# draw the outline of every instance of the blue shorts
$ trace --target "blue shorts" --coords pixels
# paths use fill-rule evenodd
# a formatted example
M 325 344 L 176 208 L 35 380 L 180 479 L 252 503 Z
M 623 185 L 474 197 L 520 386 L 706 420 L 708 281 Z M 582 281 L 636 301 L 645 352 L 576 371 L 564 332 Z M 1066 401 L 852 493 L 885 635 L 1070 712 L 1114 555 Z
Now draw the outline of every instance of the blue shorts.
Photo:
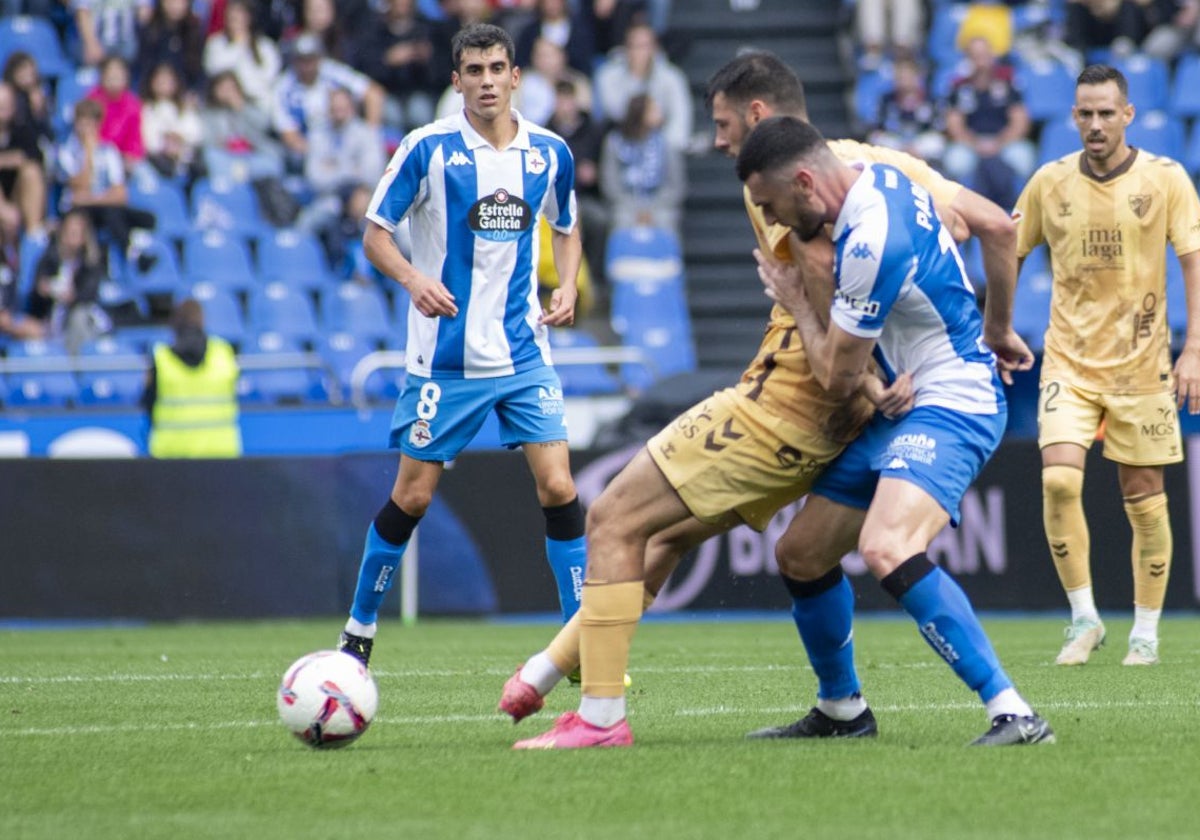
M 409 373 L 394 410 L 388 447 L 398 448 L 406 455 L 421 461 L 449 461 L 458 456 L 477 434 L 490 412 L 494 411 L 499 421 L 501 443 L 511 449 L 525 443 L 566 441 L 567 433 L 561 381 L 552 367 L 541 367 L 518 374 L 478 379 L 432 379 Z
M 899 419 L 890 420 L 877 413 L 865 430 L 817 479 L 812 492 L 844 505 L 864 510 L 869 507 L 880 477 L 896 478 L 913 483 L 932 496 L 949 515 L 952 525 L 958 525 L 961 498 L 999 444 L 1007 422 L 1007 411 L 991 415 L 973 415 L 938 407 L 918 407 Z

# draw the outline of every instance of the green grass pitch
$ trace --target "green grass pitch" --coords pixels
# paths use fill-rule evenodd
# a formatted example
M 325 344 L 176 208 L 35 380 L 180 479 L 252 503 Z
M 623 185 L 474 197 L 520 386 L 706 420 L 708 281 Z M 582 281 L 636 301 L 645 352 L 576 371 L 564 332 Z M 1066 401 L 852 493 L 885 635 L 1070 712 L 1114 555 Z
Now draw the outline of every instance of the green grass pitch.
M 1012 677 L 1058 732 L 1058 744 L 1018 749 L 969 749 L 964 745 L 987 727 L 982 709 L 904 620 L 862 618 L 856 630 L 859 669 L 882 732 L 867 742 L 749 742 L 747 730 L 796 718 L 810 706 L 816 687 L 790 621 L 782 613 L 777 621 L 647 622 L 637 630 L 631 662 L 630 719 L 637 743 L 633 749 L 543 753 L 513 753 L 510 743 L 546 729 L 555 714 L 575 707 L 579 690 L 562 684 L 540 714 L 515 727 L 494 709 L 501 685 L 519 661 L 548 641 L 553 625 L 430 620 L 411 628 L 385 622 L 376 649 L 374 668 L 381 694 L 379 715 L 365 737 L 345 750 L 311 751 L 287 734 L 275 717 L 274 692 L 285 667 L 302 653 L 331 646 L 341 621 L 171 624 L 130 628 L 0 631 L 0 838 L 7 840 L 141 838 L 677 838 L 1196 838 L 1200 768 L 1200 617 L 1164 618 L 1161 666 L 1137 669 L 1121 667 L 1129 623 L 1109 618 L 1109 642 L 1082 668 L 1053 667 L 1063 622 L 1047 618 L 988 617 L 985 623 Z

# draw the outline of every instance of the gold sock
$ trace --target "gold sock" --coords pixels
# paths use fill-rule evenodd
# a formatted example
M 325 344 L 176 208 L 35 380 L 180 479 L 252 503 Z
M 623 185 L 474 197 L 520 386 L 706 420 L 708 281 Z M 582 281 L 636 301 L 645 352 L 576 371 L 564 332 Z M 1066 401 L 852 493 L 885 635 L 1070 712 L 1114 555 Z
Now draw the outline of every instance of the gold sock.
M 1136 606 L 1158 610 L 1162 608 L 1171 565 L 1173 542 L 1168 510 L 1166 493 L 1158 493 L 1134 502 L 1125 502 L 1124 507 L 1133 530 L 1132 559 L 1134 586 L 1134 602 Z
M 581 628 L 580 639 L 580 656 L 583 667 L 582 694 L 591 697 L 619 697 L 624 695 L 624 680 L 632 638 L 640 616 L 645 590 L 642 581 L 611 583 L 585 581 L 581 607 L 579 611 Z
M 557 670 L 564 674 L 569 674 L 580 666 L 580 611 L 576 611 L 570 620 L 561 628 L 559 632 L 550 643 L 545 652 Z M 653 602 L 656 596 L 648 590 L 644 590 L 642 602 L 642 611 L 645 612 Z
M 1090 537 L 1082 503 L 1083 470 L 1063 465 L 1053 465 L 1042 468 L 1044 527 L 1049 547 L 1060 581 L 1067 592 L 1091 586 L 1089 557 Z

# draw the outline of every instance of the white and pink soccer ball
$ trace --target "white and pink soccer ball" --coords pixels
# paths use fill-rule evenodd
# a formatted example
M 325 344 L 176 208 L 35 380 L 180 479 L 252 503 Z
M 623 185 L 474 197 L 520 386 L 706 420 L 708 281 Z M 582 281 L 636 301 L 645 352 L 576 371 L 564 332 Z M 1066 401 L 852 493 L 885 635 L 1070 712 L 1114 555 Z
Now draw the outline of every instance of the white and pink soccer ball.
M 313 748 L 334 748 L 346 746 L 364 733 L 374 717 L 378 702 L 377 686 L 367 668 L 353 656 L 339 651 L 326 650 L 312 653 L 300 658 L 287 669 L 277 692 L 277 708 L 282 722 L 298 739 Z

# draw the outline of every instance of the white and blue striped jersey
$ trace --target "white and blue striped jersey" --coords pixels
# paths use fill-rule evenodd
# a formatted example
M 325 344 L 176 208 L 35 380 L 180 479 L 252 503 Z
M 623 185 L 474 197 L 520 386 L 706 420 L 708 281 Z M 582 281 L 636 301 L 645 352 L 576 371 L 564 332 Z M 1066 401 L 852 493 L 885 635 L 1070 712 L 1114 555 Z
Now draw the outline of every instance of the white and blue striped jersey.
M 836 285 L 831 315 L 833 322 L 853 336 L 876 339 L 875 357 L 890 382 L 903 371 L 913 374 L 916 406 L 938 406 L 971 414 L 996 414 L 1004 409 L 1004 395 L 996 375 L 996 358 L 983 342 L 981 319 L 974 292 L 951 234 L 942 226 L 927 191 L 890 165 L 868 164 L 848 193 L 834 227 Z
M 391 232 L 407 216 L 412 224 L 412 265 L 423 274 L 440 280 L 454 296 L 459 312 L 454 318 L 424 316 L 410 305 L 406 354 L 408 371 L 429 378 L 488 378 L 521 372 L 552 363 L 546 326 L 537 323 L 542 311 L 537 297 L 538 217 L 542 214 L 556 231 L 569 234 L 576 222 L 573 159 L 565 142 L 556 134 L 530 123 L 513 110 L 519 128 L 515 139 L 505 150 L 497 150 L 472 128 L 463 111 L 407 134 L 391 160 L 372 198 L 366 217 Z

